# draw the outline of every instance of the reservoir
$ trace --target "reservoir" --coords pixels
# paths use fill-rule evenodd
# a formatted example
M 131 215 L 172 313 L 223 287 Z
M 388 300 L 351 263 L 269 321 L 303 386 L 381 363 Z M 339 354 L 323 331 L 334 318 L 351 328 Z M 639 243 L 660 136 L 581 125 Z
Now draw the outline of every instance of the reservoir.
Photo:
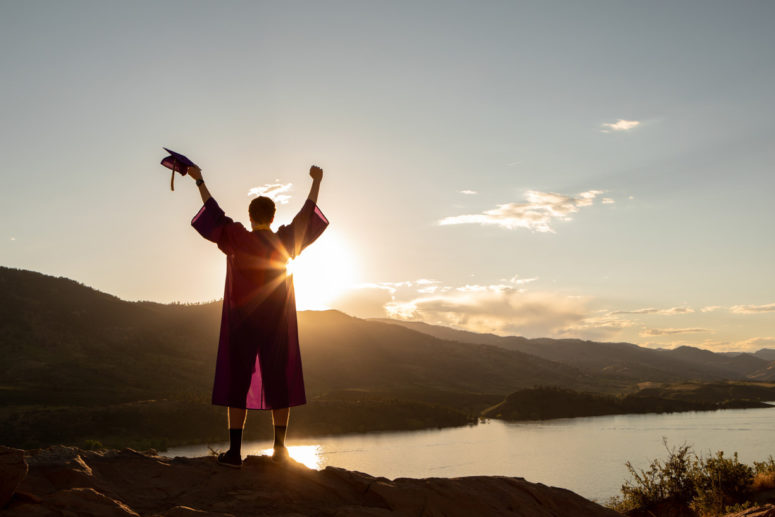
M 720 449 L 728 456 L 737 451 L 741 462 L 751 464 L 775 454 L 775 408 L 756 408 L 661 414 L 621 415 L 509 423 L 492 419 L 472 426 L 432 430 L 335 436 L 289 440 L 288 445 L 292 456 L 309 467 L 318 469 L 335 466 L 393 479 L 399 477 L 453 477 L 477 475 L 500 475 L 522 477 L 526 480 L 569 489 L 585 497 L 602 503 L 612 496 L 619 495 L 622 483 L 630 477 L 624 463 L 629 460 L 637 469 L 646 468 L 652 459 L 665 460 L 667 456 L 663 436 L 671 447 L 686 443 L 692 445 L 695 453 L 707 456 Z M 206 456 L 209 452 L 206 445 L 170 448 L 165 456 Z M 270 453 L 271 441 L 243 443 L 242 456 Z M 227 450 L 228 442 L 209 445 L 216 449 Z

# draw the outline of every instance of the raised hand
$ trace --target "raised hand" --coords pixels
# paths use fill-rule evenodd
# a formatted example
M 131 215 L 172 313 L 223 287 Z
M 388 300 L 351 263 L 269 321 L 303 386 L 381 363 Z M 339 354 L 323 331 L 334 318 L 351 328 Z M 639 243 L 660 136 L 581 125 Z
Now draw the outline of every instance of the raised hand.
M 196 166 L 188 166 L 186 171 L 189 176 L 194 180 L 198 180 L 202 179 L 202 172 L 200 168 Z
M 319 181 L 322 180 L 323 174 L 323 170 L 319 167 L 315 165 L 312 165 L 309 173 L 313 180 Z

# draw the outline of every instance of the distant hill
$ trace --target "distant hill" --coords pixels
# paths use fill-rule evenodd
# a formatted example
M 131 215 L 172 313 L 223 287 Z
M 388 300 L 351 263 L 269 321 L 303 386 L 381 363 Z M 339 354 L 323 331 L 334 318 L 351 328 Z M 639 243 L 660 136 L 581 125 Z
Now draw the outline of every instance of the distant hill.
M 686 346 L 670 350 L 645 348 L 629 343 L 613 342 L 598 342 L 575 339 L 531 339 L 515 336 L 498 336 L 491 334 L 481 334 L 422 323 L 388 319 L 375 320 L 400 326 L 445 339 L 474 344 L 488 344 L 526 353 L 549 360 L 576 367 L 589 374 L 617 376 L 635 381 L 674 382 L 686 380 L 715 381 L 727 379 L 775 380 L 775 372 L 766 353 L 729 355 Z
M 27 271 L 0 267 L 0 353 L 5 360 L 0 365 L 0 441 L 29 447 L 47 443 L 77 443 L 84 435 L 118 447 L 137 437 L 163 437 L 169 444 L 222 434 L 223 410 L 209 405 L 217 342 L 221 302 L 196 305 L 127 302 L 70 280 Z M 628 387 L 615 378 L 595 377 L 570 366 L 500 347 L 448 341 L 397 326 L 354 318 L 335 311 L 299 313 L 302 354 L 309 405 L 295 410 L 293 434 L 380 430 L 411 429 L 440 425 L 462 425 L 512 391 L 535 385 L 560 385 L 577 389 L 615 391 Z
M 0 402 L 0 443 L 31 448 L 52 443 L 86 444 L 96 440 L 108 446 L 158 447 L 223 439 L 223 409 L 209 404 L 219 329 L 221 302 L 193 305 L 125 301 L 64 278 L 57 278 L 34 272 L 0 267 Z M 636 392 L 638 384 L 694 379 L 738 378 L 753 368 L 763 381 L 773 375 L 766 360 L 750 355 L 731 357 L 694 349 L 659 352 L 629 344 L 490 336 L 407 322 L 361 320 L 335 311 L 299 312 L 299 323 L 308 405 L 293 410 L 291 436 L 408 429 L 461 425 L 475 421 L 482 410 L 502 402 L 510 393 L 539 386 L 553 386 L 579 391 L 611 394 Z M 245 439 L 267 438 L 271 432 L 265 413 L 251 413 L 250 421 L 264 419 L 265 425 L 249 425 Z
M 542 387 L 520 390 L 511 394 L 500 403 L 482 412 L 482 417 L 516 421 L 622 414 L 634 414 L 709 410 L 733 408 L 774 407 L 761 401 L 775 398 L 775 385 L 763 386 L 754 386 L 737 383 L 716 383 L 711 385 L 697 385 L 687 384 L 662 388 L 649 388 L 625 395 L 607 395 L 596 393 L 587 393 L 554 387 Z
M 775 349 L 768 348 L 764 348 L 757 351 L 754 355 L 758 357 L 767 361 L 775 361 Z
M 89 403 L 136 400 L 174 394 L 209 393 L 213 373 L 221 304 L 186 305 L 127 302 L 63 278 L 55 278 L 32 272 L 0 268 L 0 353 L 9 358 L 0 369 L 0 400 L 6 402 L 51 403 L 55 401 Z M 592 386 L 600 382 L 575 368 L 502 347 L 466 344 L 437 338 L 397 326 L 355 318 L 336 311 L 300 312 L 299 318 L 306 386 L 313 395 L 342 390 L 406 392 L 444 391 L 506 394 L 518 388 L 541 384 Z

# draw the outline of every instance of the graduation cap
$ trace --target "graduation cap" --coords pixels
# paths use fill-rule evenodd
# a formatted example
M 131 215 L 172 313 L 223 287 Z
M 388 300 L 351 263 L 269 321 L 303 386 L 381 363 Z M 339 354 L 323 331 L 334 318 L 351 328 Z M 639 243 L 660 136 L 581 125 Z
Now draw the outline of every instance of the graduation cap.
M 174 190 L 174 175 L 176 171 L 184 177 L 187 173 L 187 168 L 190 166 L 198 167 L 190 159 L 183 155 L 163 147 L 164 150 L 171 154 L 160 161 L 160 164 L 172 170 L 171 183 L 171 190 Z

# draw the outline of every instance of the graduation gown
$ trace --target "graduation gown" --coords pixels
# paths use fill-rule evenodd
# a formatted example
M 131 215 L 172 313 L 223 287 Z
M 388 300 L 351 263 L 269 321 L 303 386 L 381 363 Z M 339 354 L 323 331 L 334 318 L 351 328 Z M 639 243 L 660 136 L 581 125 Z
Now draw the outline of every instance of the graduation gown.
M 250 231 L 227 216 L 214 199 L 210 197 L 190 223 L 203 237 L 215 243 L 228 257 L 220 333 L 212 400 L 212 404 L 247 409 L 278 409 L 306 403 L 299 344 L 296 309 L 292 276 L 286 275 L 286 263 L 319 237 L 328 225 L 328 221 L 314 202 L 308 200 L 290 224 L 281 227 L 275 232 L 268 230 Z

